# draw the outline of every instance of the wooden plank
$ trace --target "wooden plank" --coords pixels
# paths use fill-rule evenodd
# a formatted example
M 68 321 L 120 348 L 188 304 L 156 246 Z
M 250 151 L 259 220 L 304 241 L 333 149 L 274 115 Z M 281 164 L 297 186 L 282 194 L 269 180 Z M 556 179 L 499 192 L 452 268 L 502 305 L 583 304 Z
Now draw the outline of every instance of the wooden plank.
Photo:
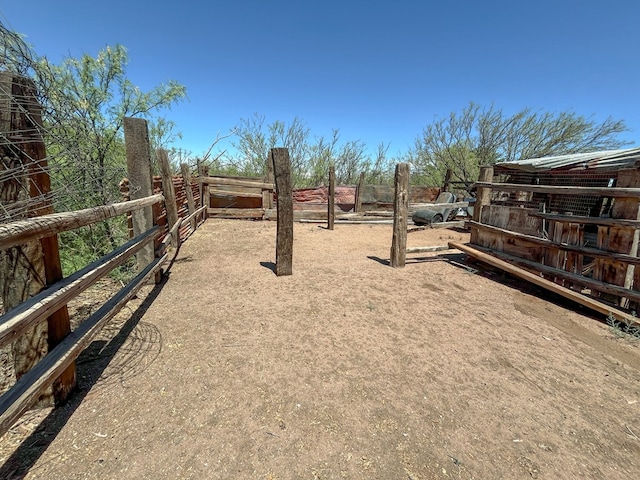
M 273 189 L 268 190 L 263 190 L 262 193 L 263 196 L 262 207 L 266 209 L 273 209 L 274 204 L 273 203 Z M 267 174 L 265 178 L 265 183 L 269 184 L 273 184 L 274 180 L 274 169 L 273 165 L 272 158 L 268 157 L 267 162 Z
M 405 266 L 406 260 L 407 229 L 408 219 L 408 208 L 409 198 L 408 194 L 409 186 L 409 176 L 410 172 L 408 163 L 400 163 L 396 165 L 394 184 L 395 188 L 394 205 L 394 214 L 392 244 L 391 248 L 390 263 L 391 267 L 397 268 L 401 268 Z
M 154 239 L 159 230 L 157 226 L 137 237 L 105 256 L 77 272 L 53 284 L 12 310 L 0 317 L 0 346 L 9 343 L 46 316 L 56 311 L 118 266 L 122 265 L 125 261 Z
M 232 208 L 206 208 L 208 215 L 221 218 L 235 218 L 239 219 L 246 218 L 262 218 L 265 214 L 265 209 L 260 208 L 254 209 Z
M 168 222 L 167 226 L 170 231 L 172 231 L 174 226 L 178 223 L 178 214 L 176 200 L 175 189 L 173 183 L 173 176 L 167 151 L 163 149 L 158 149 L 156 152 L 157 157 L 160 167 L 162 180 L 162 184 L 165 200 L 165 207 L 167 214 L 167 218 Z M 177 235 L 171 239 L 173 244 L 178 249 L 180 240 L 179 235 Z
M 196 224 L 192 231 L 192 233 L 196 229 L 198 225 L 197 221 L 197 217 L 203 213 L 206 209 L 206 207 L 200 207 L 200 208 L 196 210 L 183 220 L 184 223 L 196 222 Z
M 538 245 L 549 248 L 555 248 L 570 252 L 574 252 L 593 257 L 636 265 L 640 265 L 640 258 L 631 256 L 627 254 L 621 254 L 600 249 L 565 244 L 533 236 L 522 234 L 508 230 L 499 228 L 470 221 L 469 223 L 474 227 L 480 230 L 491 231 L 505 236 L 505 237 L 525 240 Z
M 118 313 L 156 271 L 160 269 L 167 256 L 155 260 L 148 265 L 130 282 L 61 342 L 41 361 L 30 371 L 22 377 L 12 388 L 0 397 L 0 435 L 4 434 L 20 416 L 34 404 L 42 393 L 58 378 L 88 345 L 105 324 Z
M 276 251 L 276 275 L 281 276 L 292 275 L 293 237 L 293 195 L 291 179 L 289 152 L 287 148 L 271 148 L 269 155 L 273 159 L 274 169 L 274 174 L 277 197 L 277 228 Z
M 490 225 L 535 236 L 540 236 L 542 231 L 542 220 L 529 214 L 536 211 L 532 209 L 499 205 L 484 205 L 481 214 L 481 223 Z
M 330 164 L 329 171 L 328 201 L 327 204 L 327 228 L 330 230 L 334 230 L 335 218 L 335 166 Z
M 451 246 L 445 245 L 443 246 L 433 246 L 415 247 L 411 247 L 406 249 L 406 254 L 419 253 L 425 253 L 441 251 L 451 250 Z
M 190 223 L 192 233 L 196 229 L 197 225 L 196 219 L 194 214 L 196 210 L 195 205 L 195 200 L 193 195 L 193 191 L 191 187 L 191 176 L 189 168 L 186 163 L 181 163 L 181 170 L 185 192 L 187 200 L 187 205 L 189 216 L 188 215 L 189 220 L 186 221 Z
M 232 197 L 260 198 L 263 199 L 263 193 L 256 193 L 235 191 L 219 190 L 221 189 L 210 188 L 209 191 L 210 195 L 214 196 L 215 195 L 219 196 Z
M 632 220 L 612 218 L 591 217 L 585 216 L 562 215 L 553 213 L 547 213 L 533 212 L 533 211 L 528 214 L 531 216 L 554 221 L 556 222 L 571 223 L 586 225 L 610 226 L 619 227 L 640 228 L 640 221 L 636 220 Z
M 478 181 L 474 185 L 479 188 L 491 188 L 497 191 L 512 191 L 566 195 L 600 196 L 614 198 L 636 198 L 640 197 L 640 188 L 602 187 L 555 186 L 547 185 L 538 185 L 497 183 Z
M 203 177 L 198 180 L 204 184 L 213 185 L 222 185 L 244 187 L 251 187 L 258 188 L 266 190 L 273 190 L 275 186 L 273 183 L 266 183 L 259 179 L 255 181 L 249 180 L 242 180 L 220 177 Z
M 500 269 L 519 278 L 523 279 L 578 303 L 602 314 L 607 315 L 612 315 L 619 320 L 624 320 L 636 325 L 640 325 L 640 323 L 637 318 L 629 314 L 574 291 L 556 284 L 539 276 L 479 250 L 473 246 L 456 242 L 449 242 L 450 247 L 458 249 L 483 262 Z
M 159 193 L 145 198 L 69 212 L 56 213 L 30 219 L 13 222 L 0 225 L 0 250 L 25 243 L 31 240 L 38 239 L 85 226 L 123 214 L 141 209 L 162 201 L 164 197 Z
M 362 210 L 362 197 L 361 195 L 364 184 L 365 173 L 361 171 L 358 183 L 356 187 L 355 198 L 354 212 L 359 214 Z

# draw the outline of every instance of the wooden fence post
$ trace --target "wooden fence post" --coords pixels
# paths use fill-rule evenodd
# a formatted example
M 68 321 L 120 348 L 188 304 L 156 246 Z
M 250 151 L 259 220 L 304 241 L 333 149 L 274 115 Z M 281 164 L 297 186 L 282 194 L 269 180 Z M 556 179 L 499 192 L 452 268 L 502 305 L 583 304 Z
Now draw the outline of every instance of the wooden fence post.
M 443 188 L 443 192 L 448 192 L 450 188 L 452 175 L 452 170 L 451 168 L 447 168 L 445 176 Z
M 409 184 L 409 165 L 405 163 L 396 164 L 395 178 L 394 215 L 393 232 L 390 263 L 393 268 L 401 268 L 405 266 L 406 260 L 407 227 L 408 221 L 408 203 L 409 198 L 408 194 Z
M 163 149 L 157 149 L 157 158 L 160 165 L 164 197 L 165 197 L 165 206 L 167 214 L 168 229 L 169 233 L 178 221 L 178 214 L 176 200 L 175 189 L 173 183 L 173 177 L 167 151 Z M 180 233 L 177 232 L 176 237 L 171 239 L 174 247 L 178 248 L 180 244 Z
M 476 200 L 474 205 L 473 216 L 473 221 L 481 223 L 481 216 L 483 207 L 490 204 L 491 200 L 491 188 L 487 187 L 477 187 Z M 493 182 L 493 166 L 481 166 L 479 174 L 478 182 Z M 471 243 L 477 243 L 478 239 L 479 231 L 477 227 L 472 226 L 470 240 Z
M 124 117 L 124 125 L 125 143 L 129 184 L 129 193 L 131 200 L 143 198 L 153 194 L 151 167 L 150 145 L 148 132 L 147 121 L 139 118 Z M 139 235 L 154 226 L 154 216 L 152 206 L 142 209 L 132 212 L 132 220 L 134 236 Z M 137 271 L 140 272 L 155 259 L 154 245 L 148 244 L 136 255 L 137 263 Z
M 329 171 L 328 201 L 327 229 L 334 230 L 335 214 L 335 166 L 330 164 Z
M 210 189 L 209 184 L 202 182 L 200 184 L 201 206 L 206 206 L 207 208 L 205 209 L 204 216 L 206 219 L 208 214 L 207 210 L 211 207 L 210 192 L 209 194 Z M 199 174 L 201 178 L 208 177 L 209 173 L 209 168 L 205 165 L 200 165 L 199 170 Z
M 293 196 L 291 180 L 289 152 L 287 148 L 271 148 L 269 155 L 273 161 L 275 182 L 277 197 L 277 228 L 276 251 L 276 276 L 292 275 L 293 233 Z
M 360 173 L 359 181 L 356 187 L 355 198 L 354 212 L 359 214 L 362 210 L 362 191 L 364 186 L 364 182 L 365 172 Z
M 183 179 L 184 186 L 187 199 L 188 210 L 189 216 L 193 215 L 196 210 L 195 207 L 195 203 L 193 193 L 191 186 L 191 177 L 188 165 L 185 163 L 181 163 L 181 171 Z M 197 219 L 193 217 L 190 222 L 191 230 L 193 233 L 196 229 L 197 223 Z
M 0 73 L 0 130 L 15 149 L 6 149 L 0 145 L 0 153 L 4 162 L 16 162 L 16 167 L 21 167 L 24 173 L 17 177 L 12 176 L 0 183 L 0 202 L 4 205 L 28 198 L 32 201 L 25 216 L 34 217 L 55 212 L 47 196 L 51 191 L 50 179 L 47 168 L 46 151 L 40 132 L 42 127 L 41 108 L 36 98 L 35 87 L 30 80 L 7 73 Z M 63 278 L 57 234 L 0 252 L 0 284 L 5 312 L 38 292 L 46 285 L 51 285 Z M 48 317 L 46 324 L 42 323 L 26 332 L 13 343 L 12 350 L 16 380 L 28 371 L 49 351 L 71 332 L 68 311 L 66 304 Z M 76 384 L 76 372 L 74 362 L 53 382 L 52 391 L 56 405 L 66 400 Z

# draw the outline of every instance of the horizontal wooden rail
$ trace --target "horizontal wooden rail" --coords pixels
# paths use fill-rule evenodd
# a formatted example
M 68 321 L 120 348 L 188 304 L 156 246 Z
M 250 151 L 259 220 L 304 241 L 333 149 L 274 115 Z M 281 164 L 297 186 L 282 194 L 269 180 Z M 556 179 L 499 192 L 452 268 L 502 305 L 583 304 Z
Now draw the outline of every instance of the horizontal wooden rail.
M 153 240 L 159 230 L 159 226 L 154 228 L 138 236 L 112 252 L 77 272 L 57 282 L 8 312 L 0 318 L 0 347 L 12 341 L 32 326 L 52 314 L 80 293 L 84 291 L 115 268 L 119 266 Z
M 156 255 L 161 256 L 165 253 L 170 244 L 173 244 L 176 248 L 179 248 L 180 244 L 179 230 L 183 222 L 183 220 L 179 218 L 178 220 L 171 229 L 165 236 L 156 250 Z
M 276 186 L 272 183 L 267 183 L 260 181 L 243 180 L 220 177 L 199 177 L 198 180 L 201 183 L 212 185 L 225 185 L 230 186 L 249 187 L 260 188 L 266 190 L 274 190 Z
M 484 247 L 476 245 L 472 247 L 488 253 L 515 265 L 521 266 L 530 271 L 532 270 L 536 273 L 541 273 L 562 278 L 571 282 L 597 291 L 611 294 L 617 296 L 631 299 L 640 303 L 640 292 L 619 286 L 607 283 L 563 270 L 555 267 L 544 265 L 502 252 L 500 252 Z
M 538 275 L 529 272 L 487 253 L 478 250 L 475 245 L 471 246 L 457 242 L 449 242 L 449 246 L 458 249 L 483 262 L 503 270 L 508 273 L 565 297 L 602 314 L 607 315 L 612 314 L 616 319 L 626 321 L 638 325 L 638 319 L 627 313 L 597 301 L 596 300 L 557 284 Z
M 636 220 L 593 217 L 583 216 L 565 215 L 550 213 L 544 213 L 530 212 L 529 215 L 535 217 L 558 222 L 580 224 L 619 227 L 640 228 L 640 221 Z
M 484 224 L 473 221 L 469 221 L 469 225 L 479 229 L 503 234 L 510 237 L 525 240 L 547 248 L 553 248 L 577 253 L 591 257 L 598 258 L 610 259 L 634 265 L 640 265 L 640 258 L 626 254 L 611 252 L 594 248 L 571 245 L 555 242 L 542 238 L 516 232 L 489 225 Z
M 469 202 L 455 202 L 451 203 L 410 203 L 409 206 L 412 209 L 428 209 L 436 207 L 437 208 L 463 208 L 469 206 Z
M 157 194 L 145 198 L 69 212 L 56 213 L 0 225 L 0 250 L 9 248 L 30 241 L 51 236 L 56 234 L 85 226 L 152 205 L 164 200 L 163 195 Z
M 253 193 L 236 191 L 232 191 L 216 189 L 210 189 L 209 191 L 210 195 L 214 196 L 230 196 L 235 197 L 256 198 L 262 198 L 262 193 Z
M 189 223 L 193 218 L 197 218 L 197 216 L 203 213 L 207 208 L 208 207 L 204 206 L 198 209 L 187 217 L 186 216 L 183 220 L 183 223 Z
M 265 213 L 265 209 L 261 208 L 207 208 L 207 214 L 222 218 L 260 218 L 264 217 Z
M 167 255 L 156 259 L 151 263 L 122 289 L 77 328 L 66 337 L 33 368 L 19 379 L 14 386 L 0 397 L 0 436 L 6 432 L 11 426 L 39 397 L 79 355 L 91 342 L 94 337 L 110 319 L 114 317 L 122 308 L 137 292 L 140 288 L 161 266 L 167 258 Z
M 496 191 L 513 191 L 569 195 L 575 195 L 623 198 L 640 197 L 640 188 L 601 187 L 554 186 L 550 185 L 539 185 L 519 184 L 480 182 L 473 184 L 477 187 L 483 187 L 490 188 Z
M 447 245 L 442 246 L 434 246 L 414 247 L 410 247 L 406 249 L 406 254 L 423 253 L 435 252 L 442 251 L 451 250 L 451 247 Z

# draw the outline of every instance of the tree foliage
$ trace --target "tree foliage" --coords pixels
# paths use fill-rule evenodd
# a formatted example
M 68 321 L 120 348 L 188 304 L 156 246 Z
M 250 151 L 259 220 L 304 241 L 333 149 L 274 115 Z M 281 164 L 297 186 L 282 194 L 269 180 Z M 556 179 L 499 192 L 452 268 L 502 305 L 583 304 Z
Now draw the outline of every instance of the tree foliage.
M 292 172 L 292 182 L 296 188 L 324 185 L 328 180 L 329 166 L 334 165 L 336 173 L 336 182 L 343 185 L 356 183 L 361 172 L 365 173 L 367 180 L 372 183 L 388 183 L 392 180 L 393 170 L 392 160 L 387 157 L 388 145 L 380 144 L 373 158 L 367 150 L 366 144 L 360 140 L 341 141 L 339 129 L 333 129 L 329 136 L 311 136 L 310 129 L 303 120 L 296 118 L 289 124 L 279 120 L 266 125 L 264 116 L 257 114 L 247 119 L 242 119 L 234 129 L 235 137 L 233 144 L 236 153 L 228 159 L 226 164 L 220 163 L 214 166 L 220 171 L 237 174 L 262 176 L 266 174 L 266 160 L 270 149 L 276 147 L 285 147 L 289 149 Z
M 47 147 L 52 184 L 56 193 L 54 200 L 57 210 L 73 210 L 120 201 L 119 182 L 127 174 L 123 132 L 123 118 L 129 116 L 143 116 L 151 121 L 151 135 L 160 142 L 173 134 L 173 124 L 155 113 L 185 98 L 185 87 L 172 80 L 144 93 L 126 77 L 127 53 L 123 46 L 103 48 L 95 57 L 86 54 L 79 58 L 66 58 L 60 65 L 54 65 L 45 58 L 38 59 L 34 67 L 34 78 L 43 108 L 44 136 Z M 88 259 L 102 255 L 115 247 L 126 236 L 126 230 L 121 219 L 100 223 L 78 233 L 67 233 L 62 240 L 67 248 L 75 250 L 73 254 L 66 256 L 67 260 L 76 259 L 82 264 Z M 78 265 L 67 265 L 71 270 Z
M 476 180 L 480 166 L 521 159 L 612 149 L 626 145 L 616 135 L 629 130 L 623 121 L 609 118 L 602 122 L 570 112 L 536 112 L 528 107 L 510 116 L 493 106 L 486 109 L 472 103 L 459 113 L 453 112 L 447 117 L 438 119 L 426 126 L 407 156 L 415 168 L 414 183 L 442 185 L 447 168 L 452 169 L 453 179 L 471 184 Z

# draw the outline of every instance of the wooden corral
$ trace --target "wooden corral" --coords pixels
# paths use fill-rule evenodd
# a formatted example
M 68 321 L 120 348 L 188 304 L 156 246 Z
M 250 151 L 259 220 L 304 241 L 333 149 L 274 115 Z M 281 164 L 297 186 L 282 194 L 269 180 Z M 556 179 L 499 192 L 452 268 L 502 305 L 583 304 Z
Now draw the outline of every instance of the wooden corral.
M 640 149 L 627 150 L 543 159 L 533 168 L 525 160 L 523 171 L 522 164 L 499 164 L 494 171 L 490 168 L 485 169 L 486 177 L 477 183 L 478 195 L 471 227 L 471 246 L 572 291 L 588 296 L 605 306 L 602 310 L 613 312 L 634 322 L 640 300 L 640 275 L 638 249 L 640 230 L 640 169 L 635 163 L 640 160 Z M 556 168 L 543 168 L 546 163 Z

